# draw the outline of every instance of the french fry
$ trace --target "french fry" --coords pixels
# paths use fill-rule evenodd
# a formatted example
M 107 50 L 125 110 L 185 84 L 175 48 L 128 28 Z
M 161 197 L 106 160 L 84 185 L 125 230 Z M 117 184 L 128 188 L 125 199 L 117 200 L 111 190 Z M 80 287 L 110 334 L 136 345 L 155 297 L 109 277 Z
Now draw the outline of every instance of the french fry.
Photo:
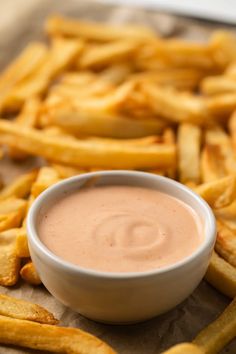
M 129 58 L 138 48 L 140 44 L 136 41 L 125 39 L 127 40 L 121 40 L 103 44 L 98 45 L 95 44 L 87 45 L 78 60 L 77 65 L 79 69 L 98 68 L 124 60 L 129 60 Z
M 204 183 L 196 187 L 195 190 L 211 207 L 216 209 L 224 207 L 230 204 L 235 200 L 236 196 L 236 177 L 234 176 L 226 176 L 226 177 L 210 182 Z
M 215 248 L 219 255 L 223 258 L 233 266 L 236 267 L 236 235 L 235 231 L 232 230 L 226 226 L 222 220 L 218 220 L 217 223 L 217 228 L 218 232 L 217 233 L 217 237 L 216 241 Z
M 212 56 L 211 50 L 211 46 L 209 44 L 201 43 L 195 43 L 174 38 L 169 40 L 157 39 L 150 44 L 149 43 L 141 49 L 136 57 L 136 64 L 138 69 L 147 70 L 154 70 L 162 68 L 197 68 L 206 70 L 211 72 L 216 70 L 218 65 L 214 60 Z
M 224 157 L 222 156 L 221 147 L 218 145 L 212 145 L 205 143 L 204 147 L 201 154 L 201 172 L 202 180 L 204 183 L 213 181 L 221 178 L 226 176 L 228 173 L 226 169 L 225 164 Z
M 36 97 L 30 97 L 25 103 L 20 114 L 15 118 L 15 122 L 19 124 L 24 126 L 33 127 L 37 126 L 37 121 L 39 110 L 41 106 L 40 98 Z M 12 149 L 11 148 L 8 150 L 8 154 L 12 159 L 21 161 L 23 160 L 28 156 L 22 152 L 18 150 Z
M 236 79 L 234 78 L 228 77 L 225 75 L 221 75 L 223 76 L 218 76 L 206 77 L 201 83 L 201 92 L 206 95 L 213 95 L 217 94 L 235 92 L 236 90 Z
M 174 66 L 179 67 L 194 67 L 207 69 L 211 69 L 214 65 L 211 57 L 210 50 L 208 45 L 204 43 L 196 43 L 175 39 L 166 40 L 158 39 L 157 42 L 157 52 L 158 56 L 163 57 L 166 61 Z
M 30 172 L 22 175 L 18 177 L 11 183 L 5 187 L 0 191 L 0 201 L 11 197 L 19 198 L 23 198 L 27 197 L 30 193 L 32 185 L 35 180 L 37 176 L 38 171 L 37 170 L 33 170 Z
M 70 141 L 68 139 L 63 141 L 60 137 L 52 137 L 42 133 L 34 129 L 23 127 L 19 129 L 18 125 L 4 120 L 0 120 L 0 134 L 2 142 L 14 147 L 19 148 L 30 154 L 42 156 L 49 160 L 67 165 L 82 167 L 88 167 L 99 166 L 105 168 L 140 168 L 171 167 L 175 162 L 175 147 L 171 145 L 163 144 L 152 145 L 148 147 L 136 146 L 123 146 L 122 142 L 117 141 L 117 144 L 111 144 L 108 150 L 107 145 L 82 140 Z
M 53 325 L 58 323 L 58 321 L 53 315 L 53 314 L 48 311 L 44 308 L 40 306 L 27 301 L 26 301 L 12 297 L 6 295 L 0 294 L 0 315 L 3 316 L 14 318 L 18 319 L 31 321 L 40 323 Z
M 4 107 L 4 102 L 7 96 L 16 85 L 20 83 L 30 75 L 34 73 L 38 69 L 45 59 L 47 55 L 47 48 L 43 43 L 33 42 L 27 46 L 19 56 L 19 57 L 14 60 L 13 63 L 8 66 L 3 72 L 0 77 L 0 112 Z
M 219 163 L 221 162 L 222 166 L 224 166 L 226 173 L 231 174 L 235 174 L 236 172 L 236 159 L 231 140 L 230 141 L 230 136 L 224 132 L 224 130 L 218 127 L 213 127 L 215 128 L 207 129 L 205 136 L 205 140 L 206 144 L 212 145 L 218 147 L 218 155 L 219 159 L 221 157 L 218 162 Z
M 131 74 L 132 70 L 130 64 L 131 63 L 126 62 L 124 63 L 116 63 L 111 65 L 100 73 L 101 78 L 106 81 L 115 85 L 118 85 L 124 82 L 127 77 Z
M 4 155 L 3 147 L 2 149 L 0 146 L 0 159 L 1 161 Z
M 185 122 L 197 124 L 203 124 L 207 118 L 206 111 L 203 99 L 199 97 L 192 95 L 184 93 L 180 93 L 179 91 L 173 89 L 160 87 L 156 85 L 150 83 L 143 85 L 143 90 L 147 95 L 149 103 L 153 110 L 156 114 L 176 123 L 181 123 Z
M 236 52 L 235 48 L 236 42 L 236 37 L 234 33 L 226 31 L 220 30 L 214 32 L 213 33 L 210 40 L 210 48 L 213 59 L 216 65 L 221 69 L 225 69 L 230 63 L 236 59 Z
M 195 344 L 201 348 L 204 354 L 210 354 L 219 353 L 223 347 L 233 339 L 236 335 L 236 297 L 220 316 L 213 322 L 199 333 L 193 342 Z
M 34 201 L 35 199 L 35 198 L 31 193 L 30 195 L 27 202 L 28 202 L 27 205 L 27 214 L 29 210 L 29 209 Z M 26 230 L 27 215 L 25 215 L 25 219 L 24 217 L 22 224 L 22 228 Z M 21 232 L 22 231 L 19 231 L 19 235 Z
M 56 183 L 60 180 L 59 176 L 57 172 L 53 167 L 49 167 L 45 166 L 40 169 L 36 180 L 32 186 L 31 193 L 32 196 L 36 198 L 37 196 L 50 186 Z
M 97 74 L 94 72 L 86 70 L 81 71 L 69 72 L 65 73 L 62 77 L 60 83 L 64 85 L 73 86 L 77 88 L 82 88 L 88 90 L 90 84 L 96 84 L 97 82 L 101 82 L 105 83 L 110 84 L 110 87 L 115 85 L 119 85 L 124 82 L 131 73 L 131 69 L 128 63 L 116 63 L 118 64 L 113 64 L 101 71 Z
M 142 83 L 143 82 L 151 82 L 157 85 L 162 86 L 169 86 L 181 90 L 193 90 L 197 88 L 201 80 L 204 75 L 203 71 L 193 68 L 170 68 L 166 69 L 156 70 L 151 70 L 139 73 L 134 73 L 131 77 L 137 80 Z
M 47 57 L 41 66 L 31 75 L 14 87 L 5 98 L 4 103 L 5 108 L 15 109 L 19 109 L 26 100 L 30 97 L 38 95 L 44 93 L 50 83 L 50 81 L 56 77 L 60 73 L 71 65 L 74 60 L 77 56 L 82 50 L 83 46 L 83 42 L 78 40 L 69 40 L 58 38 L 53 42 L 52 47 L 48 53 Z
M 215 215 L 217 219 L 221 220 L 228 228 L 234 231 L 236 231 L 236 200 L 234 200 L 231 204 L 223 208 L 218 209 L 214 210 Z
M 207 272 L 205 276 L 205 279 L 214 287 L 222 293 L 231 298 L 234 298 L 236 295 L 236 268 L 234 267 L 222 258 L 214 251 L 211 257 L 210 263 Z
M 16 252 L 18 257 L 21 258 L 26 258 L 30 257 L 30 254 L 28 244 L 27 236 L 25 227 L 24 227 L 17 229 L 16 247 Z
M 164 352 L 162 353 L 165 354 L 205 354 L 199 347 L 191 343 L 180 343 L 182 344 L 178 344 Z
M 17 254 L 16 247 L 17 229 L 12 229 L 0 233 L 0 285 L 5 286 L 11 286 L 16 284 L 18 280 L 19 276 L 20 264 L 20 259 Z
M 236 108 L 236 94 L 235 92 L 232 92 L 228 93 L 224 93 L 205 98 L 205 102 L 206 108 L 209 114 L 214 116 L 216 117 L 227 118 Z
M 6 344 L 18 345 L 23 347 L 58 353 L 75 354 L 115 354 L 115 352 L 106 344 L 99 339 L 90 334 L 78 329 L 72 328 L 58 327 L 53 325 L 41 324 L 35 322 L 10 318 L 11 317 L 0 316 L 0 342 Z
M 67 98 L 70 100 L 87 99 L 102 97 L 107 94 L 109 94 L 113 89 L 114 91 L 114 85 L 104 80 L 96 80 L 89 85 L 85 87 L 83 86 L 81 87 L 76 85 L 61 83 L 53 87 L 50 91 L 50 95 L 47 99 L 51 101 L 52 97 L 57 97 L 58 95 L 58 103 L 60 98 L 60 100 Z
M 27 201 L 17 198 L 9 198 L 0 201 L 0 231 L 3 231 L 8 229 L 15 228 L 19 227 L 25 215 L 27 206 Z
M 159 143 L 170 144 L 174 144 L 173 140 L 172 142 L 171 142 L 168 136 L 169 131 L 174 132 L 170 130 L 172 129 L 167 129 L 163 132 L 163 136 L 159 135 L 147 136 L 139 138 L 135 138 L 127 139 L 122 140 L 123 145 L 134 146 L 147 146 L 154 145 Z M 112 144 L 116 145 L 119 140 L 110 138 L 90 137 L 84 137 L 85 141 L 87 141 L 104 144 L 108 146 Z
M 149 29 L 141 26 L 119 26 L 104 24 L 85 22 L 57 16 L 53 16 L 48 18 L 45 25 L 45 29 L 48 34 L 53 37 L 58 35 L 68 37 L 75 37 L 82 38 L 94 41 L 103 42 L 118 40 L 123 39 L 130 39 L 134 41 L 143 41 L 152 40 L 156 38 L 156 34 Z
M 77 72 L 79 71 L 65 72 L 62 76 L 60 82 L 61 84 L 66 85 L 74 86 L 78 88 L 86 88 L 89 86 L 88 85 L 92 84 L 101 78 L 93 72 L 88 70 L 84 71 L 86 70 Z
M 233 60 L 226 68 L 225 72 L 224 73 L 227 77 L 232 78 L 234 78 L 235 80 L 236 76 L 236 60 Z
M 236 152 L 236 110 L 230 117 L 228 124 L 229 132 L 230 132 L 231 140 L 234 152 L 235 154 Z
M 163 133 L 162 140 L 163 138 L 163 143 L 173 145 L 175 146 L 176 140 L 175 134 L 174 130 L 170 128 L 166 128 Z M 165 173 L 163 174 L 170 178 L 174 179 L 176 178 L 177 166 L 173 164 L 172 168 L 167 169 L 165 172 L 164 171 L 156 170 L 151 171 L 149 172 L 160 174 Z
M 76 175 L 88 172 L 88 170 L 75 168 L 74 167 L 66 166 L 58 164 L 52 164 L 53 170 L 54 168 L 57 172 L 60 178 L 65 179 L 63 178 L 68 178 Z
M 2 176 L 0 174 L 0 192 L 4 186 L 4 184 Z
M 178 129 L 177 142 L 178 161 L 179 171 L 179 178 L 182 183 L 193 182 L 197 184 L 200 182 L 200 159 L 201 137 L 201 129 L 197 126 L 192 124 L 184 123 L 179 125 Z
M 42 283 L 37 272 L 33 263 L 31 262 L 29 262 L 23 266 L 20 271 L 21 278 L 28 283 L 32 285 L 39 285 Z
M 75 141 L 76 139 L 75 137 L 71 135 L 60 127 L 51 125 L 53 126 L 49 126 L 45 127 L 44 128 L 43 132 L 49 136 L 52 136 L 57 137 L 59 136 L 64 138 L 62 139 L 69 139 L 71 141 Z
M 56 125 L 74 134 L 116 138 L 138 138 L 144 136 L 158 134 L 162 131 L 166 124 L 165 122 L 155 118 L 135 119 L 129 118 L 121 115 L 110 113 L 82 111 L 66 105 L 65 108 L 59 106 L 50 110 L 48 118 L 48 123 L 52 125 Z

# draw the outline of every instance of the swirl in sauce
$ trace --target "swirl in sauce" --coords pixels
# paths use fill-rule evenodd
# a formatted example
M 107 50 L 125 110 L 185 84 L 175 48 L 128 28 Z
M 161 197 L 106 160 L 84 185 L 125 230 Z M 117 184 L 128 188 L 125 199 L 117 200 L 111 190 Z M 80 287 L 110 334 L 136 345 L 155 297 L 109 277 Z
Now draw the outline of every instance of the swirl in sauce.
M 199 218 L 191 208 L 181 201 L 169 195 L 156 190 L 139 187 L 113 185 L 115 186 L 107 186 L 86 188 L 65 196 L 57 201 L 39 220 L 38 229 L 41 240 L 53 253 L 70 262 L 86 268 L 112 272 L 140 272 L 171 265 L 193 253 L 203 240 L 202 232 Z

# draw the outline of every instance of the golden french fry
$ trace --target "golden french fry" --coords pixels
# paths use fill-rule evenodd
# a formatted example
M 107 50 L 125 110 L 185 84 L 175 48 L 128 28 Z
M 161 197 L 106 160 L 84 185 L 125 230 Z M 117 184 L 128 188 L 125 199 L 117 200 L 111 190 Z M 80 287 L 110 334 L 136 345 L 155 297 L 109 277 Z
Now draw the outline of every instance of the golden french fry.
M 195 345 L 191 343 L 180 343 L 182 344 L 178 344 L 164 352 L 162 353 L 165 354 L 205 354 L 202 350 L 202 349 Z
M 142 138 L 136 138 L 126 139 L 122 140 L 122 142 L 126 147 L 126 145 L 131 146 L 147 146 L 154 145 L 159 143 L 170 144 L 174 144 L 172 141 L 172 143 L 165 138 L 164 139 L 164 135 L 167 131 L 168 130 L 164 131 L 163 136 L 157 135 L 141 137 Z M 85 137 L 85 141 L 96 142 L 94 143 L 107 144 L 105 145 L 109 146 L 112 144 L 116 145 L 118 140 L 116 139 L 109 138 L 91 137 Z
M 25 200 L 17 198 L 6 198 L 8 199 L 0 200 L 0 231 L 2 231 L 13 228 L 19 227 L 21 222 L 23 219 L 26 213 L 27 203 Z
M 201 174 L 202 180 L 204 183 L 213 181 L 221 178 L 227 175 L 229 173 L 226 171 L 224 157 L 222 156 L 221 147 L 218 145 L 210 145 L 205 143 L 204 147 L 201 154 Z
M 226 31 L 220 30 L 216 31 L 214 31 L 210 40 L 210 48 L 213 59 L 215 63 L 219 68 L 224 69 L 233 61 L 236 59 L 236 52 L 235 48 L 236 44 L 236 38 L 234 33 Z
M 4 109 L 4 102 L 7 96 L 16 85 L 20 83 L 30 75 L 34 73 L 41 65 L 45 59 L 48 51 L 46 46 L 43 43 L 33 42 L 26 47 L 23 51 L 5 70 L 0 77 L 0 110 Z
M 48 122 L 52 125 L 56 125 L 74 134 L 116 138 L 136 138 L 144 136 L 158 134 L 162 131 L 166 124 L 165 122 L 155 118 L 133 119 L 120 115 L 111 113 L 95 112 L 76 110 L 68 105 L 64 108 L 59 106 L 49 112 Z
M 17 229 L 16 247 L 16 252 L 18 257 L 21 258 L 26 258 L 30 257 L 30 252 L 29 252 L 27 235 L 25 227 L 24 227 Z
M 218 209 L 214 210 L 215 216 L 220 220 L 230 229 L 234 231 L 236 231 L 236 200 L 234 200 L 231 204 L 223 208 Z
M 4 154 L 3 148 L 0 147 L 0 160 L 3 158 Z M 0 184 L 1 186 L 1 182 Z
M 219 353 L 223 347 L 233 339 L 236 335 L 236 297 L 220 316 L 213 322 L 199 333 L 193 342 L 202 349 L 204 354 L 212 354 Z
M 235 92 L 236 90 L 236 79 L 234 78 L 228 77 L 225 75 L 221 75 L 223 76 L 217 76 L 207 77 L 201 81 L 201 92 L 206 95 L 212 95 L 224 93 Z
M 158 169 L 154 169 L 152 170 L 147 170 L 146 172 L 152 173 L 160 176 L 166 176 L 169 171 L 168 172 Z
M 230 136 L 222 129 L 218 127 L 213 127 L 215 128 L 207 129 L 205 136 L 205 140 L 206 144 L 217 146 L 219 151 L 218 157 L 221 158 L 218 162 L 218 164 L 221 162 L 225 169 L 227 174 L 235 174 L 236 172 L 236 159 L 231 140 L 230 141 Z
M 57 171 L 58 174 L 60 179 L 68 178 L 76 175 L 81 174 L 88 172 L 90 172 L 88 170 L 76 168 L 68 166 L 61 165 L 59 164 L 55 164 L 53 163 L 52 165 L 53 169 Z
M 16 122 L 21 125 L 26 126 L 33 127 L 37 126 L 37 121 L 39 110 L 41 106 L 40 98 L 36 97 L 30 97 L 25 103 L 20 114 L 16 117 L 15 122 Z M 25 159 L 28 155 L 18 150 L 9 148 L 8 153 L 8 154 L 12 159 L 21 161 Z
M 205 98 L 205 102 L 206 108 L 209 114 L 214 116 L 219 117 L 227 118 L 236 108 L 236 94 L 235 92 L 232 92 L 228 93 L 224 93 Z
M 78 329 L 72 328 L 58 327 L 53 325 L 43 324 L 43 325 L 35 322 L 10 318 L 11 317 L 0 316 L 0 342 L 6 344 L 18 345 L 24 347 L 45 351 L 60 353 L 72 354 L 115 354 L 115 352 L 106 344 L 99 339 L 90 334 Z
M 114 41 L 110 43 L 100 44 L 93 44 L 87 45 L 78 60 L 77 65 L 79 69 L 84 69 L 102 67 L 106 65 L 112 64 L 124 60 L 129 60 L 129 57 L 138 49 L 140 44 L 136 41 L 126 39 L 124 40 Z
M 205 276 L 205 279 L 213 286 L 222 293 L 229 297 L 234 298 L 236 295 L 236 268 L 234 267 L 222 258 L 215 252 L 213 252 L 207 272 Z
M 31 193 L 30 195 L 27 202 L 28 202 L 27 207 L 27 211 L 28 213 L 29 209 L 34 201 L 35 199 L 35 198 Z M 24 229 L 26 229 L 27 216 L 26 214 L 24 220 L 23 218 L 22 227 Z M 19 230 L 18 234 L 21 234 L 21 231 Z
M 12 297 L 6 295 L 0 294 L 0 315 L 23 320 L 27 320 L 40 323 L 49 324 L 53 325 L 58 323 L 58 321 L 53 315 L 53 314 L 48 311 L 44 308 L 36 304 L 23 300 Z
M 175 133 L 173 129 L 171 128 L 166 128 L 163 133 L 162 137 L 163 141 L 163 143 L 167 144 L 171 144 L 175 146 L 176 140 Z M 176 179 L 177 166 L 175 165 L 173 165 L 173 166 L 165 171 L 152 170 L 149 172 L 155 173 L 160 175 L 164 175 L 170 178 L 175 179 Z
M 4 184 L 2 176 L 0 174 L 0 192 L 4 186 Z
M 61 72 L 70 66 L 77 56 L 82 50 L 83 46 L 83 42 L 78 40 L 69 40 L 58 38 L 53 42 L 52 47 L 48 53 L 46 58 L 41 66 L 31 75 L 14 87 L 5 98 L 4 103 L 4 107 L 8 108 L 17 108 L 21 107 L 24 102 L 30 97 L 38 95 L 44 92 L 47 88 L 51 80 L 57 76 Z
M 143 90 L 147 95 L 150 105 L 155 113 L 167 119 L 176 123 L 180 123 L 187 122 L 197 124 L 204 124 L 207 118 L 205 106 L 204 101 L 202 98 L 192 95 L 180 92 L 176 90 L 169 88 L 165 87 L 159 87 L 151 83 L 145 83 L 143 86 Z
M 73 107 L 73 111 L 80 111 L 90 113 L 94 115 L 99 112 L 108 113 L 112 113 L 121 107 L 131 94 L 135 86 L 135 82 L 128 81 L 123 84 L 107 93 L 107 94 L 100 97 L 84 97 L 81 100 L 80 97 L 71 97 L 68 103 L 68 97 L 64 97 L 59 95 L 55 93 L 52 93 L 52 99 L 49 95 L 49 99 L 45 102 L 44 111 L 47 111 L 47 109 L 50 109 L 50 113 L 52 113 L 54 108 L 58 111 L 68 106 Z M 56 94 L 56 99 L 54 98 Z
M 236 231 L 234 231 L 227 227 L 222 220 L 217 220 L 217 228 L 218 232 L 217 233 L 217 237 L 216 241 L 215 248 L 219 255 L 223 258 L 233 266 L 236 267 Z
M 49 167 L 45 166 L 40 169 L 36 180 L 32 186 L 31 193 L 32 197 L 36 197 L 46 189 L 50 186 L 56 183 L 60 180 L 59 176 L 57 172 L 53 167 Z
M 201 130 L 198 126 L 191 124 L 187 123 L 183 123 L 178 126 L 177 142 L 178 162 L 179 172 L 179 176 L 180 182 L 184 183 L 191 182 L 198 184 L 200 181 L 200 159 L 201 137 Z
M 197 88 L 201 80 L 204 75 L 204 72 L 198 69 L 192 68 L 169 68 L 165 70 L 164 69 L 158 70 L 151 70 L 139 73 L 134 73 L 131 77 L 137 80 L 142 83 L 143 82 L 151 82 L 161 86 L 169 86 L 181 90 L 193 90 Z
M 215 70 L 217 65 L 212 57 L 211 48 L 208 44 L 202 43 L 196 43 L 174 38 L 169 40 L 163 39 L 157 39 L 151 43 L 149 43 L 140 50 L 138 54 L 135 58 L 138 69 L 146 70 L 150 69 L 171 68 L 196 68 L 203 69 L 209 71 Z
M 105 168 L 141 168 L 170 167 L 175 164 L 176 154 L 174 146 L 165 144 L 159 144 L 147 146 L 123 146 L 122 141 L 117 141 L 117 144 L 111 144 L 108 150 L 106 145 L 87 141 L 79 140 L 74 141 L 67 139 L 63 139 L 60 137 L 52 137 L 34 129 L 23 127 L 19 129 L 19 125 L 0 119 L 0 130 L 1 142 L 20 149 L 31 154 L 42 156 L 49 160 L 63 164 L 81 167 L 88 167 L 99 166 Z
M 134 41 L 141 41 L 152 40 L 156 38 L 156 34 L 146 27 L 132 25 L 128 26 L 129 25 L 124 26 L 94 23 L 80 21 L 71 19 L 64 17 L 52 16 L 47 19 L 45 26 L 46 31 L 50 36 L 54 37 L 59 35 L 67 37 L 75 37 L 88 39 L 93 41 L 104 42 L 117 40 L 122 39 L 130 39 Z
M 43 132 L 49 136 L 63 137 L 63 139 L 68 139 L 72 141 L 75 141 L 76 139 L 77 138 L 71 135 L 60 127 L 51 125 L 53 126 L 49 126 L 45 127 L 44 128 Z
M 236 110 L 231 116 L 228 122 L 228 126 L 231 138 L 232 146 L 233 146 L 234 154 L 236 151 Z
M 165 60 L 173 65 L 183 67 L 197 67 L 207 69 L 212 69 L 213 63 L 211 56 L 209 47 L 204 43 L 197 43 L 185 41 L 177 39 L 171 39 L 169 40 L 157 40 L 157 51 L 159 56 L 165 58 Z
M 68 72 L 63 75 L 60 82 L 64 85 L 73 86 L 77 88 L 82 88 L 88 90 L 90 84 L 94 85 L 98 82 L 102 82 L 110 85 L 109 87 L 116 85 L 119 85 L 124 82 L 131 73 L 131 69 L 128 63 L 120 63 L 118 64 L 113 64 L 101 71 L 97 74 L 94 72 L 85 70 L 77 72 Z
M 124 63 L 116 63 L 111 65 L 104 70 L 100 73 L 101 78 L 106 81 L 115 85 L 118 85 L 125 81 L 126 78 L 130 75 L 132 70 L 131 69 L 130 63 L 126 62 Z
M 89 86 L 88 85 L 92 84 L 101 78 L 97 75 L 94 72 L 85 70 L 87 71 L 82 71 L 76 72 L 78 71 L 69 72 L 65 72 L 62 76 L 60 82 L 61 84 L 73 86 L 77 87 L 78 89 L 81 88 L 86 88 Z
M 34 170 L 30 172 L 22 175 L 18 177 L 11 183 L 5 187 L 0 191 L 0 201 L 4 199 L 11 198 L 9 197 L 23 198 L 27 197 L 30 193 L 32 185 L 35 180 L 37 176 L 38 170 Z
M 195 190 L 211 207 L 216 209 L 221 208 L 230 204 L 235 200 L 236 196 L 236 177 L 234 176 L 226 176 L 226 177 L 216 180 L 210 182 L 204 183 L 196 187 Z
M 232 78 L 234 78 L 235 80 L 236 76 L 236 60 L 233 60 L 226 68 L 225 72 L 224 73 L 227 77 Z
M 33 263 L 31 262 L 29 262 L 23 266 L 20 271 L 21 278 L 28 283 L 32 285 L 39 285 L 42 283 L 37 272 Z
M 58 95 L 58 102 L 62 101 L 63 99 L 68 98 L 70 101 L 74 99 L 74 100 L 83 99 L 90 99 L 99 97 L 103 97 L 104 95 L 109 94 L 113 89 L 114 91 L 114 85 L 104 80 L 97 80 L 86 86 L 82 86 L 82 87 L 70 84 L 61 83 L 57 85 L 54 86 L 50 91 L 50 95 L 47 99 L 47 101 L 51 102 L 52 97 L 57 97 Z M 51 103 L 49 104 L 52 105 Z
M 15 285 L 19 277 L 20 259 L 17 254 L 16 247 L 17 229 L 11 229 L 0 233 L 0 285 L 5 286 L 10 286 Z

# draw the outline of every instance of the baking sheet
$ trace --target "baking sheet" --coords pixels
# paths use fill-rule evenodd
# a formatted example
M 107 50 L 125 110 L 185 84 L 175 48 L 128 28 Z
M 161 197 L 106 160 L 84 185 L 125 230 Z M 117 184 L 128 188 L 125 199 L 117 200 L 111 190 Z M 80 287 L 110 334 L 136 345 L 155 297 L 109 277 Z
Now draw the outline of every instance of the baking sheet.
M 55 314 L 61 325 L 81 328 L 99 337 L 107 342 L 121 354 L 157 354 L 178 342 L 189 341 L 205 326 L 217 317 L 230 301 L 218 292 L 204 281 L 200 285 L 186 301 L 170 312 L 146 322 L 140 324 L 124 326 L 115 326 L 99 324 L 89 320 L 62 305 L 49 294 L 43 286 L 35 287 L 20 283 L 11 289 L 0 287 L 0 293 L 4 293 L 29 300 L 44 306 Z M 155 29 L 164 36 L 169 36 L 175 34 L 181 37 L 204 40 L 208 37 L 209 33 L 219 26 L 215 24 L 182 18 L 154 12 L 150 12 L 135 8 L 116 7 L 102 5 L 97 2 L 73 0 L 67 1 L 59 0 L 55 1 L 35 0 L 35 5 L 25 9 L 21 0 L 22 7 L 16 12 L 11 24 L 0 30 L 0 64 L 2 68 L 29 40 L 42 39 L 42 27 L 44 18 L 53 13 L 67 14 L 78 18 L 119 23 L 128 22 L 147 24 Z M 23 165 L 10 162 L 6 159 L 0 162 L 0 173 L 8 182 L 21 172 L 29 169 L 39 162 L 32 158 Z M 0 354 L 39 353 L 35 351 L 4 346 L 0 346 Z M 221 352 L 231 354 L 236 353 L 236 340 Z

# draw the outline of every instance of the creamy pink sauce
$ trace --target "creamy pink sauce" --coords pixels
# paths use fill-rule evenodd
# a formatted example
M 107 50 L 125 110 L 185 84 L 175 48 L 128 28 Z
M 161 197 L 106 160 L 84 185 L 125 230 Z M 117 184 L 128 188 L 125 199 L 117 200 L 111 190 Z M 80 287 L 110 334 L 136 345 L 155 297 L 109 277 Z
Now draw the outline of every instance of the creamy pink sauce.
M 155 190 L 139 187 L 114 185 L 108 186 L 85 188 L 68 195 L 58 200 L 39 220 L 38 229 L 39 235 L 43 243 L 55 254 L 65 260 L 85 268 L 110 272 L 140 272 L 164 267 L 175 263 L 192 254 L 203 241 L 202 227 L 199 218 L 192 208 L 181 201 L 167 194 Z

